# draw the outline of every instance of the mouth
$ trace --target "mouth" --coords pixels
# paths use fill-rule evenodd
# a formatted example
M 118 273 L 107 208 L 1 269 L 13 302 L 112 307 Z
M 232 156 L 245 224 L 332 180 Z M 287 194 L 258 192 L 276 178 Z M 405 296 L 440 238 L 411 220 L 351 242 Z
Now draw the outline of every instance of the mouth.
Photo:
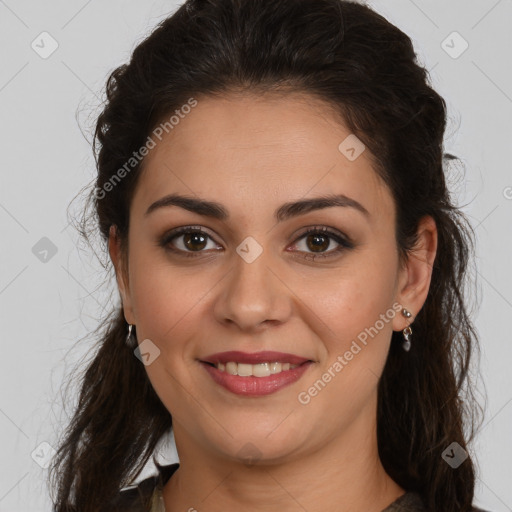
M 225 372 L 230 375 L 245 377 L 254 377 L 261 378 L 282 373 L 282 372 L 292 370 L 302 365 L 313 361 L 307 360 L 300 364 L 293 364 L 289 362 L 282 363 L 277 361 L 271 362 L 264 362 L 256 364 L 250 364 L 231 361 L 224 363 L 212 363 L 205 361 L 200 361 L 203 363 L 215 368 L 221 372 Z
M 224 352 L 218 352 L 202 359 L 202 362 L 205 362 L 215 364 L 222 363 L 226 365 L 227 363 L 234 362 L 238 364 L 247 364 L 256 365 L 262 363 L 288 363 L 291 365 L 299 365 L 309 360 L 308 358 L 299 356 L 294 354 L 272 351 L 262 351 L 255 353 L 250 353 L 238 351 L 228 351 Z
M 255 354 L 250 354 L 239 352 L 225 352 L 212 355 L 199 362 L 216 384 L 237 395 L 252 396 L 261 396 L 274 393 L 285 387 L 290 385 L 299 380 L 309 367 L 313 365 L 314 361 L 294 355 L 275 352 L 262 352 Z

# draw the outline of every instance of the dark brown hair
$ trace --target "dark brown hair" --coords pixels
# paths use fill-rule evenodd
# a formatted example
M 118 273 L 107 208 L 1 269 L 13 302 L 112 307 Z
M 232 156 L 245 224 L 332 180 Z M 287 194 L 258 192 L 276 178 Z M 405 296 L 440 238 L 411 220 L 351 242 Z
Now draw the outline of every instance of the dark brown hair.
M 394 332 L 388 358 L 378 386 L 378 449 L 385 470 L 403 489 L 420 492 L 429 511 L 470 512 L 475 484 L 475 467 L 471 455 L 455 470 L 441 458 L 443 451 L 454 441 L 466 450 L 476 431 L 476 417 L 480 409 L 472 383 L 470 362 L 479 342 L 468 308 L 469 265 L 474 245 L 472 228 L 452 200 L 445 179 L 448 160 L 455 158 L 442 150 L 446 118 L 446 102 L 432 89 L 427 71 L 417 61 L 410 37 L 365 5 L 341 0 L 189 0 L 136 47 L 130 61 L 111 72 L 106 87 L 107 100 L 95 127 L 94 146 L 98 175 L 88 200 L 94 215 L 84 213 L 82 229 L 84 235 L 92 218 L 106 243 L 111 225 L 116 225 L 126 251 L 130 203 L 143 164 L 137 165 L 112 187 L 105 186 L 145 142 L 153 129 L 190 99 L 216 95 L 302 92 L 323 100 L 366 146 L 374 158 L 375 170 L 390 188 L 397 208 L 396 241 L 402 264 L 415 244 L 418 224 L 423 215 L 432 215 L 438 227 L 438 246 L 428 298 L 413 322 L 413 344 L 409 353 L 401 349 L 401 332 Z M 172 418 L 152 388 L 143 365 L 125 345 L 127 327 L 121 306 L 117 306 L 98 329 L 100 344 L 82 378 L 78 403 L 52 465 L 55 512 L 94 512 L 105 509 L 121 488 L 133 481 L 154 452 L 159 440 L 171 430 Z

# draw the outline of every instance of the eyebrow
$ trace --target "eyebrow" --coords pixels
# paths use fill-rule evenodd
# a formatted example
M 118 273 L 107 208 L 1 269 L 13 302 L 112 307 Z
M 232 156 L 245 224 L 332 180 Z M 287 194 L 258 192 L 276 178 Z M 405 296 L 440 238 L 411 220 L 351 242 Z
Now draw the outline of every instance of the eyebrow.
M 285 203 L 274 212 L 274 216 L 277 222 L 281 222 L 290 218 L 305 214 L 315 210 L 333 207 L 347 207 L 352 208 L 358 211 L 368 218 L 370 215 L 369 211 L 361 204 L 357 201 L 343 194 L 336 194 L 332 195 L 327 195 Z M 229 214 L 227 209 L 222 204 L 194 197 L 185 196 L 177 194 L 171 194 L 165 196 L 151 204 L 145 213 L 147 215 L 156 210 L 164 207 L 177 206 L 200 215 L 220 220 L 225 220 L 229 218 Z

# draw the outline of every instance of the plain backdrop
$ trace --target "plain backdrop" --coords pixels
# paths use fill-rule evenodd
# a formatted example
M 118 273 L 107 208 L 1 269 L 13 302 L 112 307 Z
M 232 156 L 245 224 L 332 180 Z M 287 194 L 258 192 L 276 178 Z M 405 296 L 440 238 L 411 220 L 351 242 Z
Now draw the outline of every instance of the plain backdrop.
M 172 1 L 26 0 L 0 0 L 0 131 L 1 157 L 0 168 L 0 320 L 3 356 L 0 360 L 0 512 L 39 512 L 51 510 L 46 483 L 48 460 L 72 409 L 73 392 L 68 393 L 69 405 L 63 408 L 64 379 L 80 359 L 87 356 L 92 340 L 79 341 L 96 327 L 104 309 L 118 300 L 107 275 L 92 253 L 82 246 L 66 212 L 72 198 L 93 179 L 95 168 L 89 140 L 108 72 L 128 60 L 135 45 L 162 19 L 174 11 L 179 3 Z M 434 87 L 446 100 L 450 113 L 444 148 L 460 157 L 465 167 L 452 169 L 454 195 L 476 230 L 478 246 L 474 275 L 478 282 L 477 307 L 473 317 L 482 341 L 481 371 L 483 378 L 478 388 L 487 398 L 486 417 L 473 448 L 479 467 L 475 504 L 493 511 L 512 511 L 511 463 L 512 389 L 512 342 L 508 321 L 512 316 L 511 228 L 512 214 L 512 177 L 510 159 L 512 124 L 511 42 L 512 0 L 374 0 L 369 4 L 412 38 L 420 61 L 430 70 Z M 177 460 L 172 439 L 159 451 L 163 463 Z M 139 480 L 155 471 L 153 466 L 147 466 Z

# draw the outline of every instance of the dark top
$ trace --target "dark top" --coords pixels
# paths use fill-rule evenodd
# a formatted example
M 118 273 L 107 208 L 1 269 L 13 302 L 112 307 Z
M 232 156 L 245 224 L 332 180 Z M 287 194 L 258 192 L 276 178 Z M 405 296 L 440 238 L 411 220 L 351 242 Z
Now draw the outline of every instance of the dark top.
M 161 497 L 161 491 L 174 472 L 178 469 L 180 463 L 176 463 L 164 466 L 157 464 L 158 474 L 147 478 L 142 481 L 137 485 L 122 489 L 114 503 L 112 503 L 113 508 L 111 512 L 165 512 L 163 501 Z M 409 491 L 398 498 L 381 512 L 428 512 L 419 494 L 411 491 Z M 473 507 L 473 512 L 487 512 L 479 508 Z

